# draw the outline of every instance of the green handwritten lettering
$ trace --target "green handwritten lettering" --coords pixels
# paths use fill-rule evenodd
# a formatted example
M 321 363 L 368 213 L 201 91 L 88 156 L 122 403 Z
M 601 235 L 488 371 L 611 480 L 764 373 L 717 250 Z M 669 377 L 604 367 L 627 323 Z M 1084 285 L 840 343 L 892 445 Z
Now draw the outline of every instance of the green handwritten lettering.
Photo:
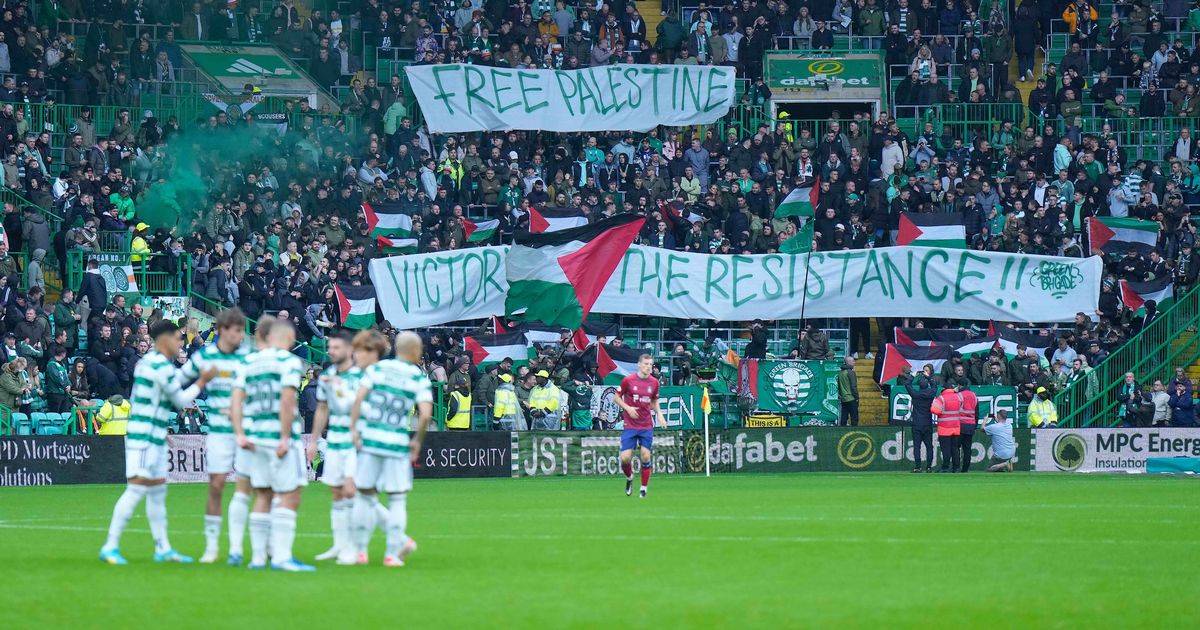
M 455 113 L 451 102 L 451 98 L 457 95 L 455 92 L 447 92 L 442 82 L 440 75 L 443 73 L 453 72 L 458 70 L 462 67 L 456 63 L 451 65 L 436 65 L 432 66 L 432 73 L 438 92 L 434 99 L 442 101 L 448 113 L 452 115 Z
M 510 109 L 520 106 L 520 101 L 514 101 L 506 106 L 501 99 L 501 93 L 507 91 L 514 90 L 510 85 L 502 88 L 500 85 L 500 78 L 510 78 L 513 73 L 495 68 L 490 69 L 493 96 L 495 101 L 498 113 L 502 113 Z
M 556 70 L 555 75 L 556 82 L 559 88 L 562 99 L 570 115 L 575 115 L 575 112 L 571 105 L 571 101 L 578 93 L 578 87 L 574 79 L 574 74 L 566 71 Z M 571 93 L 567 94 L 567 88 L 568 84 L 572 88 Z M 566 84 L 563 83 L 566 78 Z
M 475 253 L 467 253 L 464 258 L 461 267 L 463 280 L 462 303 L 463 307 L 470 307 L 477 301 L 482 292 L 483 284 L 479 283 L 474 285 L 474 293 L 469 293 L 472 283 L 468 282 L 471 277 L 470 270 L 470 265 L 473 261 L 479 268 L 480 276 L 482 275 L 484 265 L 482 256 Z
M 627 293 L 627 286 L 626 282 L 631 263 L 631 258 L 635 255 L 639 257 L 643 270 L 645 266 L 644 252 L 640 249 L 631 249 L 627 250 L 623 258 L 621 270 L 621 279 L 619 287 L 621 293 Z
M 422 263 L 421 273 L 422 281 L 424 285 L 424 294 L 429 299 L 430 307 L 437 308 L 441 302 L 441 297 L 440 286 L 436 288 L 436 294 L 430 292 L 429 273 L 431 266 L 436 275 L 438 268 L 438 263 L 433 259 L 427 259 Z
M 968 291 L 964 292 L 962 289 L 964 279 L 969 278 L 975 278 L 982 279 L 985 277 L 983 273 L 978 271 L 966 271 L 968 260 L 971 260 L 985 264 L 990 263 L 990 259 L 986 257 L 978 255 L 964 249 L 960 256 L 955 283 L 955 302 L 960 303 L 973 296 L 982 294 L 983 290 Z
M 519 88 L 521 92 L 525 113 L 531 113 L 549 105 L 547 99 L 535 104 L 531 104 L 529 96 L 533 93 L 545 91 L 538 85 L 529 86 L 525 84 L 525 79 L 529 78 L 533 79 L 537 79 L 539 75 L 535 73 L 522 71 L 518 71 L 517 74 Z
M 944 250 L 935 249 L 928 251 L 922 259 L 921 268 L 921 286 L 924 297 L 928 300 L 935 303 L 943 301 L 946 297 L 948 293 L 948 288 L 943 287 L 941 294 L 936 294 L 931 291 L 928 284 L 930 269 L 930 263 L 934 257 L 938 257 L 942 258 L 943 263 L 949 262 L 949 257 Z
M 667 261 L 666 286 L 667 286 L 667 300 L 671 301 L 689 294 L 690 290 L 685 289 L 677 292 L 672 292 L 671 288 L 673 279 L 678 278 L 686 279 L 690 275 L 686 273 L 673 273 L 673 263 L 678 262 L 686 263 L 690 260 L 686 257 L 674 254 L 669 254 Z
M 868 283 L 875 282 L 879 284 L 880 290 L 884 297 L 890 297 L 888 290 L 884 283 L 882 272 L 875 249 L 870 249 L 867 253 L 867 258 L 856 296 L 861 298 Z
M 473 113 L 474 111 L 472 102 L 476 100 L 482 103 L 489 109 L 495 109 L 495 105 L 483 97 L 479 96 L 479 92 L 486 86 L 486 79 L 483 71 L 473 65 L 466 65 L 464 68 L 464 75 L 466 87 L 466 92 L 467 108 L 469 113 Z M 477 78 L 478 84 L 472 87 L 472 77 Z
M 783 286 L 781 280 L 771 268 L 771 264 L 775 263 L 781 271 L 784 263 L 783 257 L 779 255 L 767 255 L 762 260 L 762 266 L 763 270 L 772 281 L 770 285 L 764 284 L 762 288 L 764 297 L 771 299 L 779 298 L 783 292 Z M 773 285 L 774 289 L 770 288 Z
M 623 70 L 624 77 L 629 81 L 630 89 L 627 93 L 626 104 L 631 108 L 637 108 L 641 105 L 643 98 L 640 84 L 636 81 L 638 73 L 636 68 L 627 68 Z M 635 91 L 637 97 L 634 101 Z
M 744 284 L 740 281 L 753 277 L 751 273 L 741 274 L 738 273 L 739 263 L 753 263 L 754 259 L 747 256 L 735 255 L 732 257 L 733 277 L 733 305 L 735 308 L 745 304 L 757 297 L 758 293 L 753 293 L 743 298 L 738 298 L 739 288 Z
M 839 288 L 839 293 L 845 292 L 845 281 L 850 261 L 854 259 L 865 257 L 866 253 L 861 251 L 844 251 L 840 252 L 827 253 L 828 257 L 834 260 L 840 260 L 842 263 Z
M 728 90 L 728 83 L 714 84 L 714 77 L 719 76 L 723 78 L 728 76 L 727 72 L 716 67 L 713 67 L 708 70 L 705 106 L 702 110 L 706 113 L 724 105 L 728 100 L 726 97 L 714 103 L 712 100 L 714 92 Z
M 654 250 L 653 257 L 653 266 L 652 270 L 647 271 L 647 266 L 643 263 L 642 271 L 640 275 L 639 292 L 644 295 L 646 292 L 646 285 L 652 281 L 655 285 L 654 293 L 656 297 L 661 297 L 662 291 L 662 282 L 659 274 L 660 260 L 660 256 L 658 250 Z
M 705 291 L 705 300 L 708 304 L 712 302 L 712 295 L 715 291 L 720 294 L 722 298 L 729 298 L 728 293 L 717 284 L 724 280 L 729 270 L 729 265 L 724 261 L 723 257 L 717 256 L 710 256 L 708 259 L 708 264 L 706 272 Z M 722 267 L 720 275 L 714 280 L 713 273 L 713 269 L 717 264 Z
M 909 299 L 912 297 L 912 277 L 914 253 L 910 250 L 905 250 L 907 261 L 907 270 L 902 270 L 893 262 L 892 257 L 889 252 L 885 250 L 883 254 L 883 260 L 884 266 L 887 271 L 888 283 L 890 289 L 893 297 L 899 297 L 895 287 L 895 282 L 899 281 L 901 288 Z
M 489 285 L 493 286 L 498 294 L 505 294 L 505 288 L 501 287 L 495 278 L 496 272 L 504 270 L 504 259 L 499 252 L 492 249 L 483 249 L 483 278 L 482 282 L 484 299 L 487 300 L 487 288 Z M 503 250 L 506 254 L 507 249 Z M 495 264 L 489 264 L 490 261 Z

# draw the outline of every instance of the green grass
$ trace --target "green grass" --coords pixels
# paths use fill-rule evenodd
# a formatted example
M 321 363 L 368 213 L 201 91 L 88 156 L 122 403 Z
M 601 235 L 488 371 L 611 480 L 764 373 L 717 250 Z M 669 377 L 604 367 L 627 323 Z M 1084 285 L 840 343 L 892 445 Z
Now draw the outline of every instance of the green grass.
M 381 627 L 416 620 L 428 627 L 836 627 L 1196 627 L 1200 507 L 1196 480 L 1180 478 L 1033 474 L 949 476 L 871 473 L 654 478 L 649 499 L 625 498 L 619 479 L 419 480 L 409 503 L 410 533 L 422 545 L 405 568 L 323 566 L 313 575 L 263 573 L 220 566 L 159 566 L 151 563 L 151 543 L 141 508 L 121 546 L 132 565 L 110 568 L 95 559 L 119 486 L 0 488 L 0 617 L 7 627 L 243 627 L 264 628 Z M 171 538 L 177 549 L 197 556 L 202 549 L 201 485 L 170 487 Z M 306 489 L 296 555 L 306 560 L 328 547 L 328 491 L 317 484 Z M 372 561 L 381 559 L 381 534 L 376 534 Z

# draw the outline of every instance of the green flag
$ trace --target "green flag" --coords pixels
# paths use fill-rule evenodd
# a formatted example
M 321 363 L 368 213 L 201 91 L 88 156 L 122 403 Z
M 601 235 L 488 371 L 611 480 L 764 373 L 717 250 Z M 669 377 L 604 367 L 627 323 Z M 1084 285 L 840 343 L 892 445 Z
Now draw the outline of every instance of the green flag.
M 814 239 L 814 221 L 810 219 L 805 222 L 796 235 L 781 243 L 780 248 L 780 253 L 807 253 L 811 252 Z

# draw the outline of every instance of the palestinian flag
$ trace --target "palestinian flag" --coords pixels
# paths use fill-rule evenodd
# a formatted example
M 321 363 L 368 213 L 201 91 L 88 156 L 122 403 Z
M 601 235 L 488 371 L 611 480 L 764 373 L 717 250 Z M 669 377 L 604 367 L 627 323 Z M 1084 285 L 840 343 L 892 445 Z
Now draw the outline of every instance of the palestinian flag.
M 964 219 L 962 213 L 924 213 L 902 212 L 899 221 L 899 229 L 893 233 L 893 242 L 899 246 L 918 246 L 952 248 L 966 248 Z
M 636 349 L 623 346 L 615 346 L 611 344 L 597 344 L 596 358 L 598 375 L 605 384 L 619 384 L 624 377 L 637 372 L 637 364 L 642 352 Z
M 540 210 L 530 206 L 529 232 L 535 234 L 561 231 L 588 225 L 588 220 L 581 210 L 570 208 L 553 208 L 547 207 Z
M 389 254 L 407 254 L 416 253 L 418 246 L 417 238 L 396 238 L 385 236 L 376 236 L 376 241 L 379 248 L 382 252 Z
M 545 326 L 531 323 L 523 325 L 516 330 L 524 332 L 529 347 L 532 348 L 536 344 L 556 344 L 560 341 L 562 333 L 567 329 L 556 326 Z
M 629 214 L 621 214 L 584 226 L 543 234 L 517 233 L 515 243 L 509 250 L 506 265 L 506 276 L 509 288 L 505 301 L 506 317 L 575 329 L 581 326 L 617 266 L 645 223 L 645 217 Z
M 1154 300 L 1159 312 L 1163 309 L 1164 303 L 1173 300 L 1173 285 L 1169 276 L 1157 280 L 1146 282 L 1131 282 L 1124 280 L 1119 280 L 1120 296 L 1123 304 L 1132 311 L 1137 311 L 1143 308 L 1146 301 Z
M 585 321 L 582 327 L 575 330 L 572 336 L 573 345 L 578 350 L 583 351 L 589 346 L 598 342 L 599 337 L 604 337 L 610 340 L 616 337 L 619 332 L 619 325 L 615 322 L 607 324 L 595 323 Z
M 1045 357 L 1045 352 L 1051 347 L 1053 338 L 1047 335 L 1043 335 L 1021 331 L 1006 325 L 996 326 L 994 322 L 989 324 L 989 335 L 998 335 L 998 343 L 1008 358 L 1017 357 L 1017 347 L 1023 345 L 1027 351 L 1034 350 L 1041 357 Z
M 784 199 L 777 208 L 774 215 L 775 218 L 798 217 L 806 217 L 810 219 L 814 217 L 814 207 L 818 204 L 820 185 L 820 178 L 818 175 L 810 186 L 794 188 Z
M 913 373 L 919 372 L 926 364 L 931 364 L 936 374 L 941 371 L 943 364 L 953 356 L 954 348 L 948 345 L 928 346 L 899 346 L 895 344 L 886 344 L 883 359 L 883 365 L 880 378 L 880 384 L 894 384 L 897 378 L 902 372 L 904 366 L 910 366 Z
M 499 362 L 506 358 L 511 358 L 515 365 L 527 363 L 529 358 L 527 341 L 524 332 L 515 332 L 506 334 L 467 336 L 463 339 L 464 348 L 471 357 L 472 363 L 477 366 Z
M 376 323 L 376 293 L 374 287 L 369 285 L 356 286 L 335 284 L 334 288 L 337 302 L 339 317 L 341 326 L 353 329 L 363 329 L 368 328 Z
M 1123 254 L 1132 248 L 1144 255 L 1155 248 L 1159 235 L 1159 223 L 1129 218 L 1105 217 L 1089 217 L 1087 224 L 1089 247 L 1090 253 L 1103 252 L 1109 254 Z
M 464 218 L 462 222 L 466 241 L 470 243 L 488 241 L 493 237 L 499 226 L 499 220 L 495 219 L 477 222 Z
M 376 208 L 364 202 L 361 206 L 365 221 L 371 231 L 372 235 L 377 237 L 381 236 L 392 237 L 411 238 L 415 236 L 412 229 L 412 216 L 400 210 L 399 204 L 382 203 Z
M 784 253 L 794 254 L 797 253 L 811 253 L 814 240 L 814 220 L 809 217 L 805 222 L 796 235 L 786 240 L 780 244 L 779 252 Z
M 977 354 L 987 354 L 994 348 L 999 340 L 999 336 L 998 335 L 970 338 L 958 342 L 946 343 L 937 343 L 936 346 L 946 345 L 950 346 L 964 358 L 968 358 Z
M 971 337 L 970 331 L 962 329 L 939 329 L 894 327 L 895 345 L 908 346 L 923 346 L 953 344 L 965 341 Z

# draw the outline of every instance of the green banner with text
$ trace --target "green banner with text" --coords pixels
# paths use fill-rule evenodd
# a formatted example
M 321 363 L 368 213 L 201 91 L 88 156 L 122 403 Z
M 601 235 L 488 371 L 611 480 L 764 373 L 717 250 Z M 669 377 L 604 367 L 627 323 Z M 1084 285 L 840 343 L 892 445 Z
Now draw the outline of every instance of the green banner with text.
M 797 360 L 763 360 L 758 363 L 757 381 L 758 409 L 799 417 L 800 422 L 806 424 L 836 424 L 839 417 L 840 405 L 838 401 L 836 380 L 840 365 L 839 361 Z

